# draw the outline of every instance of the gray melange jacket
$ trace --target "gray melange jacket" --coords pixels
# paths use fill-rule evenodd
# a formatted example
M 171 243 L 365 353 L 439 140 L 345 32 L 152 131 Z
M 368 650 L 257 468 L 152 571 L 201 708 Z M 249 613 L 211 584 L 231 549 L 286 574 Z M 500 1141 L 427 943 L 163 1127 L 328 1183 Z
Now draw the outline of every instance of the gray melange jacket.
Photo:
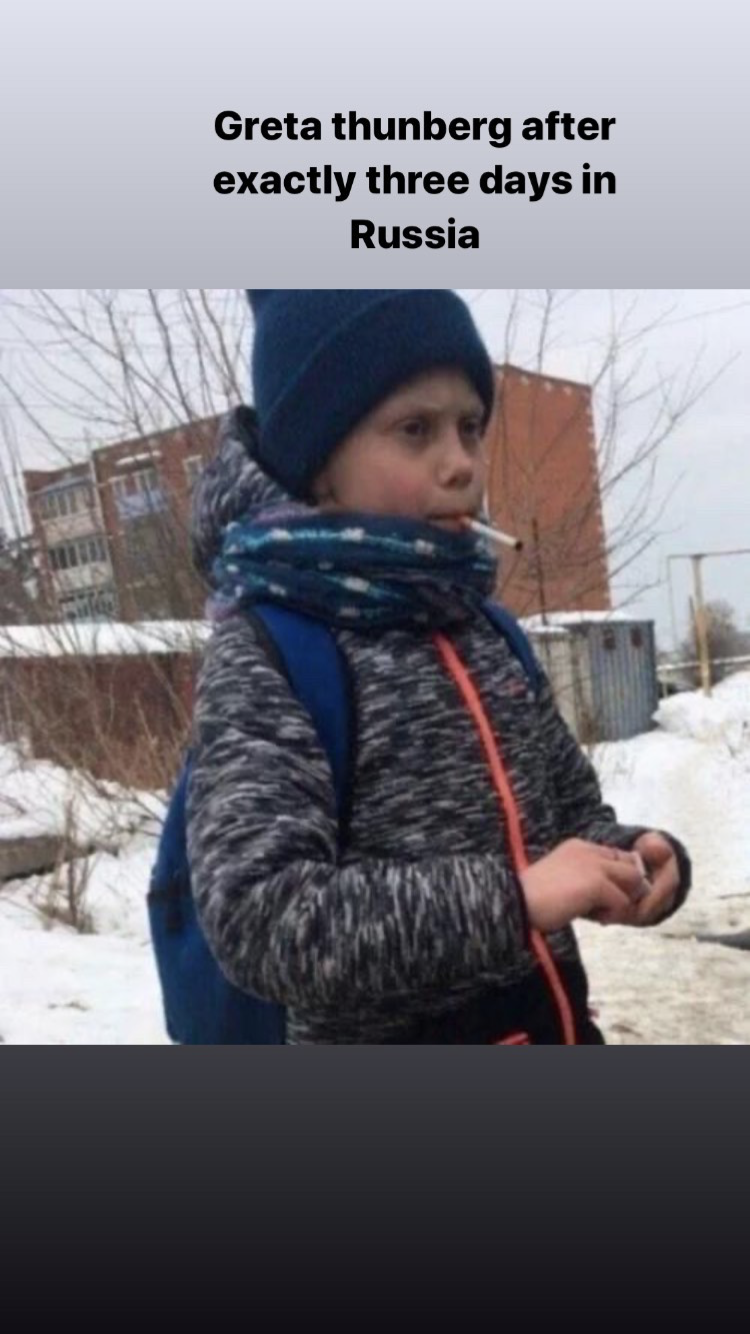
M 512 869 L 505 829 L 476 729 L 428 634 L 401 630 L 370 636 L 342 630 L 336 635 L 350 670 L 357 731 L 351 821 L 345 846 L 339 846 L 335 797 L 329 765 L 310 718 L 293 694 L 253 622 L 236 616 L 217 626 L 206 652 L 197 690 L 193 775 L 188 798 L 188 843 L 194 896 L 207 938 L 224 972 L 235 985 L 288 1006 L 290 1041 L 374 1043 L 457 1039 L 419 1036 L 489 1007 L 532 979 L 538 968 L 530 948 L 520 886 Z M 572 835 L 627 848 L 643 830 L 619 825 L 611 808 L 603 803 L 595 773 L 557 711 L 547 681 L 536 698 L 518 661 L 492 626 L 481 617 L 452 638 L 477 687 L 513 783 L 532 861 Z M 274 488 L 252 465 L 240 442 L 248 421 L 233 415 L 225 426 L 221 447 L 196 496 L 194 535 L 196 560 L 205 569 L 218 544 L 217 530 L 253 499 L 268 499 Z M 564 969 L 582 974 L 573 931 L 565 929 L 547 942 Z M 688 862 L 680 848 L 686 891 Z

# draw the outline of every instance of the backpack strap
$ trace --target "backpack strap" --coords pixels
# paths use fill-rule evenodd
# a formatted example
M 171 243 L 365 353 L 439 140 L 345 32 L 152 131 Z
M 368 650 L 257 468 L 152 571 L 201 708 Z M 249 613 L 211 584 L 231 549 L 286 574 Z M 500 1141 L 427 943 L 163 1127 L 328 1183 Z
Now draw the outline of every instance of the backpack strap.
M 337 806 L 340 843 L 346 840 L 351 812 L 356 740 L 356 715 L 355 698 L 349 665 L 332 632 L 325 624 L 303 613 L 269 603 L 255 603 L 247 613 L 261 633 L 271 656 L 286 677 L 294 694 L 310 715 L 331 767 Z M 541 683 L 539 666 L 528 638 L 512 614 L 498 604 L 487 601 L 482 607 L 490 622 L 505 639 L 524 669 L 534 693 L 538 693 Z
M 256 603 L 249 614 L 260 626 L 269 651 L 286 677 L 293 692 L 310 715 L 331 766 L 339 818 L 340 841 L 345 837 L 351 813 L 356 727 L 355 698 L 349 665 L 333 634 L 326 624 L 300 612 L 269 603 Z M 528 638 L 517 621 L 507 609 L 487 600 L 482 607 L 491 624 L 504 638 L 524 669 L 532 689 L 537 695 L 541 686 L 540 668 Z
M 542 682 L 540 667 L 528 638 L 518 622 L 508 610 L 497 603 L 486 601 L 483 605 L 483 611 L 495 628 L 506 640 L 511 650 L 522 665 L 534 694 L 538 696 Z
M 268 646 L 287 679 L 294 694 L 310 715 L 331 767 L 337 805 L 340 843 L 345 840 L 351 813 L 356 727 L 355 701 L 349 665 L 332 632 L 324 623 L 302 613 L 273 604 L 259 603 L 252 606 L 250 618 L 261 622 Z

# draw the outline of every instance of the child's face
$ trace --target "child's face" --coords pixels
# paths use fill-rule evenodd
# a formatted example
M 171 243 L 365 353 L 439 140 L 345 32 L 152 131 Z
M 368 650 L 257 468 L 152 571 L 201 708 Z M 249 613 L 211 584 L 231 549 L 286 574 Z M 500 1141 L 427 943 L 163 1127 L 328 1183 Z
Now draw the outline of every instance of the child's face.
M 459 515 L 475 514 L 481 506 L 486 476 L 486 463 L 483 443 L 485 413 L 482 401 L 468 379 L 458 370 L 435 370 L 410 381 L 378 405 L 339 446 L 315 482 L 312 494 L 322 510 L 352 510 L 426 520 L 457 528 Z

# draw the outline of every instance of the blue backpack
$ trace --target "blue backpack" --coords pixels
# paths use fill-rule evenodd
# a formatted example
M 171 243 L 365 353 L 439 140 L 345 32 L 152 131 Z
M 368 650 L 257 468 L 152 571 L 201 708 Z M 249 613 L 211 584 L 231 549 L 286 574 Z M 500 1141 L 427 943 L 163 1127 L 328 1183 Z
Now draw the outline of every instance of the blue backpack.
M 226 979 L 210 951 L 198 921 L 191 890 L 186 838 L 186 797 L 192 759 L 189 751 L 168 806 L 151 877 L 148 904 L 151 933 L 163 998 L 167 1032 L 172 1041 L 182 1044 L 229 1044 L 276 1045 L 285 1043 L 285 1008 L 237 989 Z M 293 692 L 309 712 L 331 767 L 341 828 L 347 820 L 352 763 L 353 723 L 346 663 L 333 635 L 324 624 L 299 613 L 264 603 L 253 606 L 253 618 L 260 622 L 271 650 L 288 679 Z M 539 687 L 539 669 L 530 644 L 517 622 L 504 608 L 486 602 L 485 612 L 521 663 L 535 693 Z

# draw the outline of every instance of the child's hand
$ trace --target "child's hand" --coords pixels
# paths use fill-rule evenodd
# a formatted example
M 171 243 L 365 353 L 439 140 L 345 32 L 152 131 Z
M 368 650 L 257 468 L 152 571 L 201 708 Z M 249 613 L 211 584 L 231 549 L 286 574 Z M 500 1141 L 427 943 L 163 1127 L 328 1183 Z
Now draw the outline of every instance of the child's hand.
M 577 839 L 569 839 L 527 869 L 520 877 L 531 925 L 545 934 L 555 931 L 579 917 L 593 918 L 601 923 L 635 925 L 638 921 L 638 903 L 644 894 L 643 870 L 639 857 L 631 853 Z
M 679 870 L 676 855 L 671 845 L 664 836 L 656 832 L 650 832 L 643 835 L 635 842 L 634 849 L 643 859 L 648 877 L 647 885 L 648 893 L 637 906 L 635 925 L 646 926 L 658 921 L 668 913 L 673 904 L 679 885 Z

